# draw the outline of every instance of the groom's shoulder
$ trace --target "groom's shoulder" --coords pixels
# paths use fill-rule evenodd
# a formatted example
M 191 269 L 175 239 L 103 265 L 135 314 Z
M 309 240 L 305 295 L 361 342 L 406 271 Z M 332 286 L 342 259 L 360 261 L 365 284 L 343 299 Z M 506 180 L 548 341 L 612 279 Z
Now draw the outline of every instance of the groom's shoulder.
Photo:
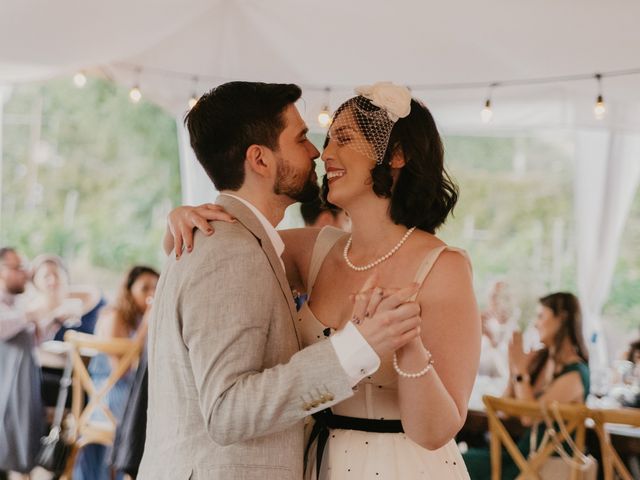
M 245 226 L 238 222 L 232 223 L 219 221 L 209 222 L 215 233 L 208 236 L 198 230 L 194 237 L 194 245 L 193 254 L 199 250 L 204 256 L 224 256 L 231 253 L 236 254 L 240 252 L 247 252 L 261 249 L 259 241 Z

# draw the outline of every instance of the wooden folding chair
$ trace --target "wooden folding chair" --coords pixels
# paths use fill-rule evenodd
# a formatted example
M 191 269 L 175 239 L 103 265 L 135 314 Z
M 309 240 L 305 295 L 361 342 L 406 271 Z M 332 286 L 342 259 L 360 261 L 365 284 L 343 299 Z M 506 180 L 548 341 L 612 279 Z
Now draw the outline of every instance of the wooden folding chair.
M 614 480 L 616 474 L 624 480 L 633 480 L 633 477 L 616 451 L 612 444 L 609 431 L 606 429 L 607 424 L 612 424 L 636 427 L 640 427 L 640 409 L 630 408 L 624 408 L 620 409 L 591 409 L 590 415 L 594 422 L 594 428 L 598 437 L 601 449 L 602 464 L 605 480 Z
M 138 360 L 142 349 L 142 339 L 116 338 L 105 340 L 92 335 L 69 330 L 65 334 L 64 339 L 69 345 L 73 363 L 72 390 L 72 401 L 71 414 L 73 418 L 73 430 L 71 434 L 73 445 L 62 479 L 71 480 L 73 467 L 79 450 L 89 444 L 101 444 L 107 446 L 113 445 L 117 421 L 106 402 L 106 397 L 115 384 L 123 377 Z M 111 356 L 117 357 L 119 361 L 113 368 L 108 378 L 98 389 L 95 385 L 80 353 L 89 349 L 93 351 Z M 98 410 L 102 411 L 104 419 L 97 420 L 91 415 Z M 88 401 L 85 406 L 85 392 L 88 397 Z
M 555 450 L 553 442 L 548 442 L 537 451 L 530 454 L 529 458 L 525 458 L 502 422 L 501 415 L 513 416 L 530 419 L 533 423 L 543 421 L 544 417 L 539 403 L 522 401 L 514 399 L 483 396 L 483 401 L 486 406 L 489 426 L 489 430 L 491 434 L 490 444 L 492 475 L 492 480 L 500 480 L 502 473 L 502 449 L 503 445 L 520 470 L 519 479 L 531 478 L 540 479 L 539 471 Z M 581 472 L 577 464 L 579 463 L 578 454 L 585 451 L 585 421 L 589 413 L 589 409 L 583 405 L 565 404 L 555 404 L 554 408 L 566 425 L 566 434 L 570 436 L 575 432 L 575 443 L 579 452 L 574 452 L 574 459 L 576 463 L 571 469 L 571 480 L 577 480 L 581 478 Z M 565 433 L 557 431 L 557 439 L 563 443 L 566 439 Z

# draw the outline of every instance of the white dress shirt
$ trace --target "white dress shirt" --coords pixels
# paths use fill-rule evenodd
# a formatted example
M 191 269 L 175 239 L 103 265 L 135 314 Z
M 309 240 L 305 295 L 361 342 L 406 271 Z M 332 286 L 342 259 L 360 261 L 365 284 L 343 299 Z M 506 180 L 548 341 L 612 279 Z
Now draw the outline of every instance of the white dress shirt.
M 380 367 L 380 359 L 355 326 L 351 322 L 347 322 L 346 326 L 329 337 L 341 365 L 351 380 L 353 386 L 357 385 L 362 379 L 373 374 Z M 224 193 L 220 195 L 226 195 L 239 201 L 252 211 L 264 228 L 281 262 L 284 271 L 285 268 L 281 256 L 285 249 L 285 245 L 276 229 L 259 209 L 246 200 L 233 194 Z
M 249 208 L 260 222 L 266 232 L 271 243 L 281 263 L 284 271 L 284 263 L 281 258 L 285 248 L 284 242 L 275 228 L 258 208 L 246 200 L 233 194 L 224 193 L 219 195 L 225 195 L 233 198 L 239 201 Z

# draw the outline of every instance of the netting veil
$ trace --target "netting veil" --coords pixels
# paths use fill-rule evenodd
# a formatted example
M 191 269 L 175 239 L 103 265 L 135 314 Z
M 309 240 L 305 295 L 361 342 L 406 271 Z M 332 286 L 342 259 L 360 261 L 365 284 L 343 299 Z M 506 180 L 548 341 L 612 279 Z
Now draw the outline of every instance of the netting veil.
M 411 105 L 411 94 L 407 88 L 384 82 L 369 86 L 360 87 L 356 89 L 357 96 L 350 99 L 338 108 L 333 117 L 328 136 L 340 145 L 349 147 L 373 160 L 380 166 L 383 161 L 393 127 L 398 119 L 405 117 L 410 113 Z

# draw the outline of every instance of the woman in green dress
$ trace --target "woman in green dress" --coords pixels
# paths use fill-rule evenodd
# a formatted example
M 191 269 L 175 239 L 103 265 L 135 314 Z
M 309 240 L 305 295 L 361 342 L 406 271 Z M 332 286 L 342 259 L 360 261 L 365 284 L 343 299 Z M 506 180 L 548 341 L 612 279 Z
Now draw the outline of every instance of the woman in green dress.
M 578 300 L 572 293 L 553 293 L 540 299 L 535 324 L 544 348 L 526 353 L 523 348 L 522 333 L 515 331 L 509 346 L 510 381 L 503 396 L 522 400 L 557 401 L 561 403 L 584 403 L 589 392 L 589 378 L 588 355 L 582 335 L 581 313 Z M 463 455 L 471 480 L 489 480 L 492 476 L 489 448 L 471 448 Z M 502 479 L 515 479 L 520 471 L 509 455 L 505 453 L 502 456 Z M 529 452 L 530 442 L 529 429 L 519 439 L 518 446 L 526 458 Z

